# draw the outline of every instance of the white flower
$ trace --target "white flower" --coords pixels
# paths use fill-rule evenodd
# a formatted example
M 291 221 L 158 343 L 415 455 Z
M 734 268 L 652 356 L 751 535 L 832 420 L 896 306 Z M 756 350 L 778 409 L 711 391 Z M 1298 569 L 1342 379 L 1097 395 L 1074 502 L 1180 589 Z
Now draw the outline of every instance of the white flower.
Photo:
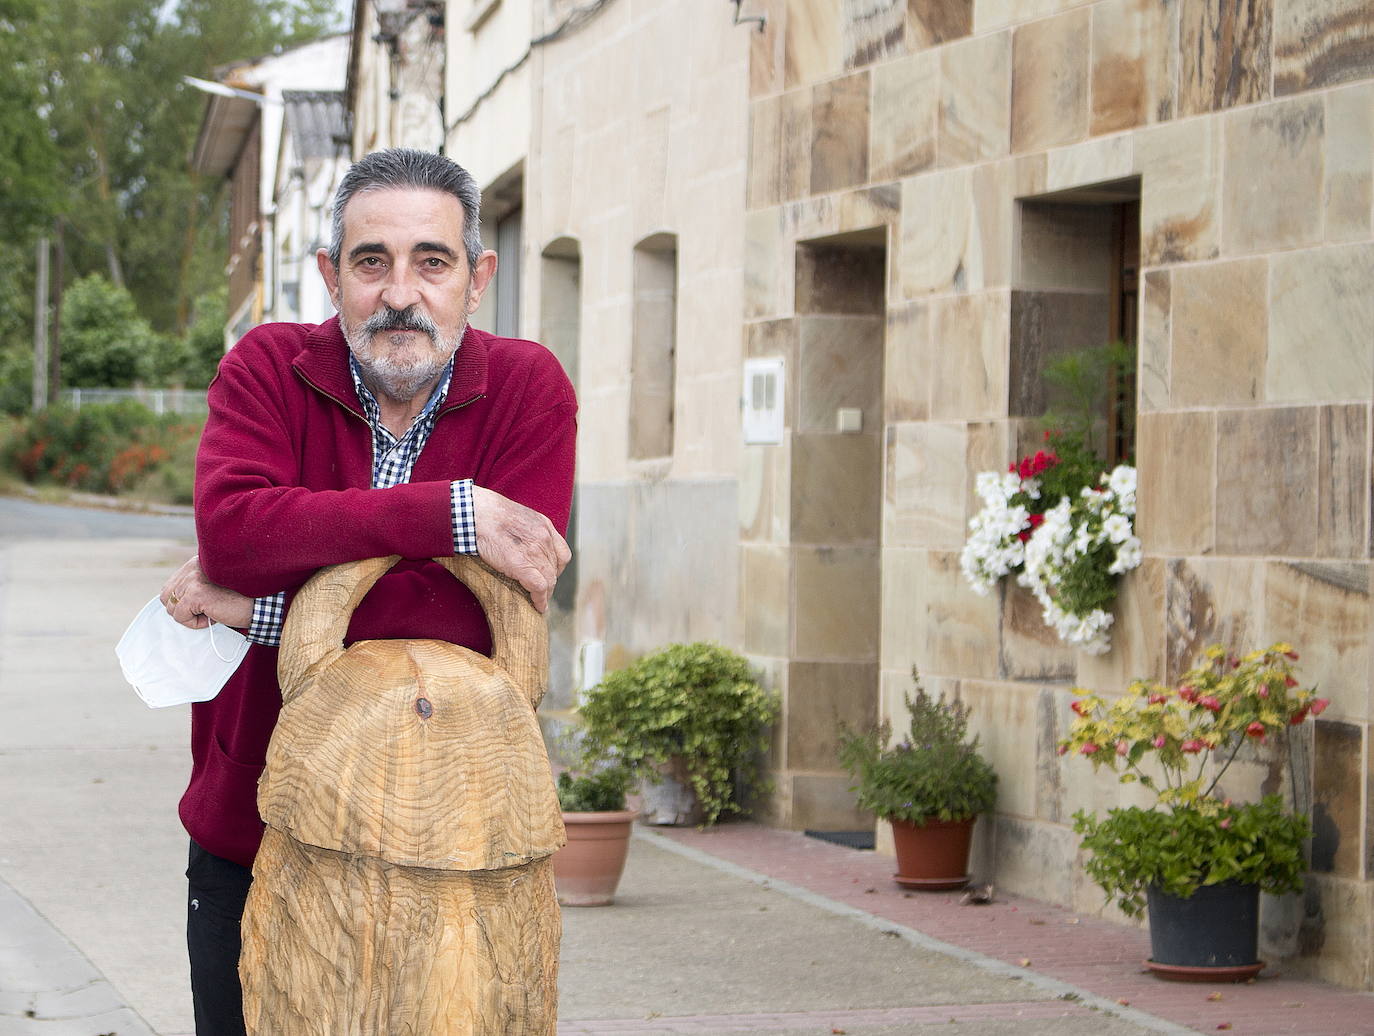
M 1132 534 L 1132 526 L 1130 520 L 1126 515 L 1119 513 L 1108 515 L 1103 524 L 1103 531 L 1111 542 L 1115 544 L 1124 544 Z

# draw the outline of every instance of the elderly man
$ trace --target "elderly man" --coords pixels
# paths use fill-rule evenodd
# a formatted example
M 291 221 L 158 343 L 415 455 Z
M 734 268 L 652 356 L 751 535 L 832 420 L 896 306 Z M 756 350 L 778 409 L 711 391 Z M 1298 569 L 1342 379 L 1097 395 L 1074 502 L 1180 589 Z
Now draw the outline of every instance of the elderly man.
M 252 330 L 227 354 L 209 391 L 210 413 L 197 457 L 196 510 L 199 553 L 168 580 L 161 598 L 175 619 L 192 627 L 216 621 L 247 629 L 254 646 L 218 698 L 192 707 L 192 774 L 179 811 L 190 836 L 188 942 L 198 1035 L 244 1032 L 237 969 L 240 920 L 262 831 L 254 795 L 280 705 L 276 649 L 285 608 L 292 594 L 321 566 L 390 554 L 412 559 L 471 553 L 524 586 L 541 612 L 570 553 L 562 538 L 571 502 L 576 405 L 569 381 L 554 356 L 535 343 L 495 337 L 467 325 L 496 272 L 497 256 L 480 245 L 478 189 L 469 174 L 445 157 L 397 148 L 366 156 L 346 173 L 335 197 L 331 245 L 316 260 L 339 316 L 321 325 L 267 324 Z M 432 561 L 408 559 L 382 578 L 357 608 L 348 639 L 440 638 L 487 654 L 491 637 L 474 596 Z

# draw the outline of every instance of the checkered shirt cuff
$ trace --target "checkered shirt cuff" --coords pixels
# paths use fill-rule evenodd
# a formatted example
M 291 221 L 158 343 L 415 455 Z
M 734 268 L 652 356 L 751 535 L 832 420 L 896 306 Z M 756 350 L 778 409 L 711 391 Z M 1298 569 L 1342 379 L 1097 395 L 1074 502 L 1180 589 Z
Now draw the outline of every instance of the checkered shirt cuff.
M 452 512 L 452 530 L 456 555 L 478 555 L 476 526 L 472 495 L 473 483 L 471 479 L 464 479 L 451 482 Z
M 246 636 L 249 642 L 265 646 L 274 647 L 279 646 L 284 619 L 285 605 L 285 593 L 278 593 L 274 595 L 255 599 L 252 617 Z

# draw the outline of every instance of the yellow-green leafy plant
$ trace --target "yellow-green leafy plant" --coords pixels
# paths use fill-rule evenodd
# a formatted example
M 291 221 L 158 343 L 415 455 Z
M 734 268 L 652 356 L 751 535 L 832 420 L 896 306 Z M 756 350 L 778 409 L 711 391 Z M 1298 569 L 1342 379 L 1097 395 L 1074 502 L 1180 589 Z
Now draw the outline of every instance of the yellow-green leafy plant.
M 1124 695 L 1111 701 L 1079 688 L 1072 708 L 1076 716 L 1058 751 L 1086 757 L 1096 770 L 1111 769 L 1122 783 L 1139 782 L 1155 794 L 1152 806 L 1112 809 L 1104 820 L 1082 809 L 1075 814 L 1075 831 L 1083 836 L 1082 847 L 1092 852 L 1085 869 L 1129 915 L 1143 911 L 1145 889 L 1152 884 L 1179 898 L 1189 897 L 1201 886 L 1231 881 L 1254 885 L 1274 894 L 1299 890 L 1304 869 L 1303 844 L 1310 831 L 1306 817 L 1290 812 L 1277 794 L 1255 803 L 1237 804 L 1217 793 L 1223 777 L 1246 744 L 1270 744 L 1327 707 L 1328 701 L 1300 685 L 1292 666 L 1299 656 L 1288 643 L 1278 643 L 1237 658 L 1219 645 L 1208 647 L 1202 660 L 1172 687 L 1149 681 L 1135 681 Z

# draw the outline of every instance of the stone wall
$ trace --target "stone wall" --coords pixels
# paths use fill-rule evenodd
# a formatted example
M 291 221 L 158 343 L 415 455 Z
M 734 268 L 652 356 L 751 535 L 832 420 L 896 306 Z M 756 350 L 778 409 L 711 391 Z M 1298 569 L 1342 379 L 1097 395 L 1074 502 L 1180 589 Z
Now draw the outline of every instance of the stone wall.
M 707 639 L 739 647 L 738 543 L 739 407 L 743 341 L 741 325 L 742 218 L 747 130 L 748 31 L 732 27 L 729 17 L 705 18 L 692 0 L 610 5 L 564 38 L 532 50 L 527 67 L 534 86 L 525 182 L 522 324 L 530 336 L 550 343 L 569 366 L 580 397 L 576 564 L 571 639 L 575 649 L 600 641 L 608 670 L 673 641 Z M 638 387 L 662 404 L 671 392 L 671 427 L 632 448 L 630 410 Z M 652 385 L 636 384 L 636 320 L 643 353 L 663 359 L 665 350 L 644 339 L 673 323 L 671 373 L 658 368 Z M 575 6 L 538 1 L 537 31 L 552 31 Z M 643 269 L 646 254 L 664 275 L 647 288 Z M 553 688 L 552 704 L 571 704 L 570 688 Z
M 825 584 L 850 604 L 835 618 L 853 663 L 845 680 L 812 675 L 804 630 L 808 600 L 798 589 L 811 543 L 796 533 L 813 501 L 792 490 L 799 473 L 820 462 L 804 427 L 806 395 L 789 396 L 784 443 L 746 448 L 741 482 L 743 643 L 777 679 L 789 705 L 775 753 L 778 822 L 809 828 L 845 820 L 844 780 L 832 760 L 835 720 L 898 715 L 915 665 L 930 688 L 965 699 L 1003 783 L 999 813 L 978 838 L 979 859 L 1002 886 L 1092 911 L 1103 899 L 1074 866 L 1073 810 L 1121 802 L 1121 790 L 1053 752 L 1067 725 L 1070 685 L 1116 693 L 1136 676 L 1175 677 L 1211 641 L 1249 648 L 1288 638 L 1302 651 L 1302 675 L 1333 702 L 1296 758 L 1314 817 L 1313 874 L 1305 898 L 1271 906 L 1270 946 L 1302 968 L 1353 987 L 1374 988 L 1374 797 L 1371 793 L 1371 410 L 1374 382 L 1374 9 L 1356 0 L 757 0 L 768 26 L 752 36 L 742 312 L 750 355 L 784 356 L 790 384 L 807 380 L 800 340 L 816 274 L 801 257 L 875 248 L 881 257 L 881 398 L 874 401 L 881 470 L 873 483 L 860 463 L 827 467 L 826 491 L 863 508 L 870 493 L 881 506 L 877 568 L 828 573 Z M 957 566 L 978 471 L 1003 468 L 1037 436 L 1038 373 L 1046 352 L 1105 339 L 1100 222 L 1123 203 L 1139 206 L 1139 292 L 1136 455 L 1145 564 L 1124 580 L 1110 654 L 1094 658 L 1065 649 L 1041 623 L 1035 602 L 1015 586 L 984 599 L 965 586 Z M 867 292 L 837 259 L 822 272 L 838 312 Z M 872 663 L 855 646 L 869 636 L 862 601 L 877 608 Z M 1269 778 L 1257 764 L 1244 779 L 1257 791 Z M 874 663 L 880 675 L 876 693 L 863 674 Z M 852 356 L 870 356 L 857 333 Z

